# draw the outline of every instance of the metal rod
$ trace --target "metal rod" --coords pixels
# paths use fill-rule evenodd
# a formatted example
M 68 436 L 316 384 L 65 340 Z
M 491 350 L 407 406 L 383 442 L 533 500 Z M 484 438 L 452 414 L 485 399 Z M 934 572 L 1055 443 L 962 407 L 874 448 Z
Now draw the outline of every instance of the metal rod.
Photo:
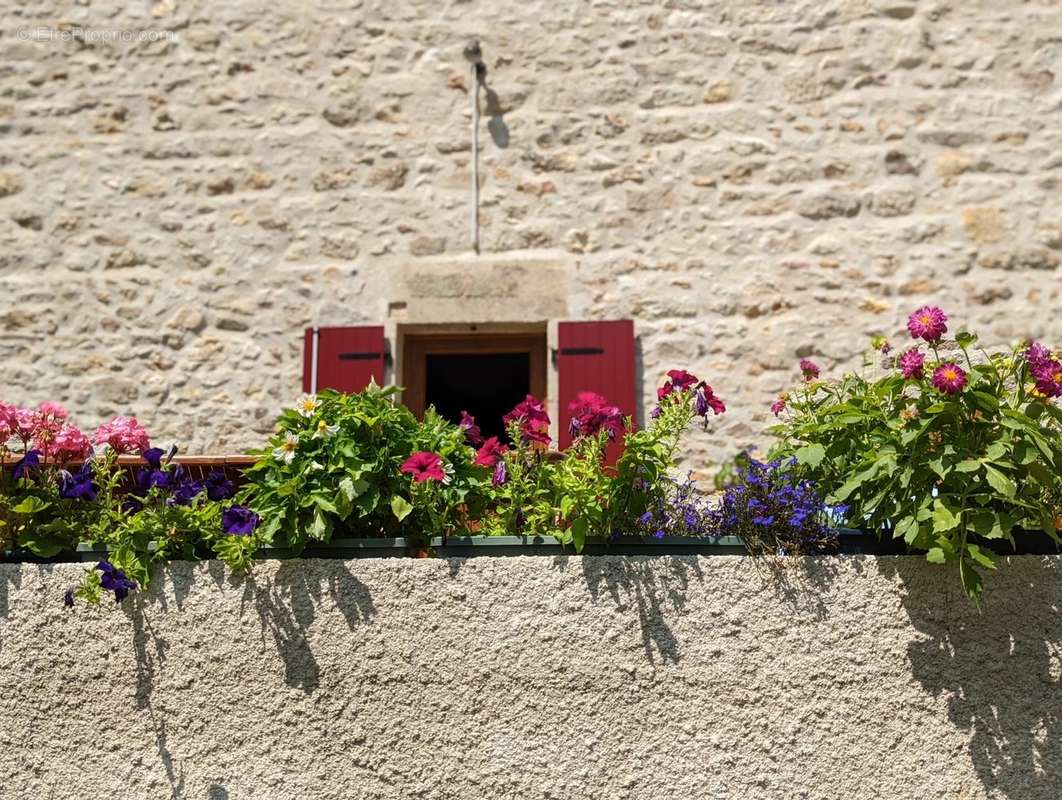
M 479 108 L 478 100 L 480 83 L 478 64 L 472 63 L 471 68 L 473 82 L 472 103 L 472 124 L 473 128 L 472 147 L 472 183 L 473 195 L 472 218 L 472 243 L 474 251 L 478 254 L 480 250 L 479 231 Z

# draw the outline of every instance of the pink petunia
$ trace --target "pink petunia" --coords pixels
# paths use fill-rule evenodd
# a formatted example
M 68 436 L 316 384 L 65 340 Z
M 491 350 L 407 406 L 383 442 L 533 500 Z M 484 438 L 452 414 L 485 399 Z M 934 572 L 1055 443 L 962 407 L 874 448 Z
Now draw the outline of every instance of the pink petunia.
M 669 370 L 667 374 L 673 387 L 678 390 L 685 390 L 695 386 L 700 381 L 697 377 L 685 370 Z
M 473 447 L 479 447 L 483 442 L 483 438 L 481 430 L 475 421 L 475 418 L 466 411 L 462 409 L 459 426 L 464 432 L 467 444 Z
M 959 393 L 965 388 L 967 381 L 967 376 L 964 370 L 954 363 L 946 363 L 937 367 L 933 374 L 932 383 L 939 391 L 950 395 Z
M 575 399 L 569 404 L 568 409 L 572 414 L 571 433 L 573 437 L 584 436 L 595 436 L 602 430 L 608 431 L 609 439 L 613 439 L 623 431 L 623 414 L 617 406 L 612 405 L 602 396 L 593 392 L 580 392 Z
M 726 412 L 726 407 L 722 400 L 715 395 L 712 387 L 702 380 L 696 386 L 694 392 L 694 405 L 695 413 L 705 418 L 710 409 L 716 415 Z
M 928 342 L 938 342 L 947 330 L 948 317 L 940 308 L 931 306 L 924 306 L 912 313 L 908 320 L 907 327 L 913 338 L 921 338 Z
M 142 453 L 150 448 L 150 444 L 148 432 L 136 419 L 117 415 L 115 418 L 99 427 L 92 437 L 92 442 L 99 445 L 106 445 L 119 454 L 135 452 Z
M 519 423 L 521 438 L 525 444 L 532 443 L 547 445 L 552 441 L 548 431 L 550 420 L 543 403 L 532 395 L 528 394 L 525 399 L 503 417 L 503 423 L 507 426 L 514 422 Z
M 911 349 L 903 354 L 898 361 L 904 378 L 908 380 L 921 380 L 924 376 L 925 355 L 916 349 Z
M 420 483 L 430 480 L 445 482 L 442 457 L 438 454 L 426 451 L 419 451 L 412 454 L 400 467 L 400 471 L 412 475 L 416 482 Z
M 508 449 L 504 444 L 501 444 L 498 437 L 492 436 L 485 440 L 482 445 L 477 451 L 474 462 L 477 465 L 490 468 L 494 468 L 500 459 Z

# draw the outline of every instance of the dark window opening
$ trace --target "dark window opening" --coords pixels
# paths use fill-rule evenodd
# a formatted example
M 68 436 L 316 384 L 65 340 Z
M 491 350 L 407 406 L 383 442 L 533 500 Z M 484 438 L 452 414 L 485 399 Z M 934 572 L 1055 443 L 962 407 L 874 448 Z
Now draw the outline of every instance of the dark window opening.
M 439 414 L 455 423 L 460 420 L 460 413 L 463 409 L 475 417 L 484 437 L 497 436 L 505 438 L 502 416 L 507 413 L 530 392 L 531 359 L 529 353 L 432 354 L 426 355 L 426 378 L 425 395 L 426 405 L 433 405 Z

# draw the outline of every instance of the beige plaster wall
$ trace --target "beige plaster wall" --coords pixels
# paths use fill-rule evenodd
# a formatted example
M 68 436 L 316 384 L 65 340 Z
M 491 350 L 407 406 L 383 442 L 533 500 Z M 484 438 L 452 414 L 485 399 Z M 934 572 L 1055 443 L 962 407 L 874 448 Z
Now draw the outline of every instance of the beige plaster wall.
M 991 579 L 980 612 L 955 592 L 955 577 L 912 557 L 849 557 L 798 562 L 772 579 L 764 567 L 740 557 L 568 557 L 266 562 L 249 579 L 231 580 L 216 562 L 168 568 L 150 592 L 118 607 L 64 609 L 60 597 L 81 566 L 1 565 L 0 576 L 0 798 L 196 798 L 200 800 L 397 798 L 641 799 L 687 798 L 1053 800 L 1062 794 L 1062 559 L 1011 557 Z

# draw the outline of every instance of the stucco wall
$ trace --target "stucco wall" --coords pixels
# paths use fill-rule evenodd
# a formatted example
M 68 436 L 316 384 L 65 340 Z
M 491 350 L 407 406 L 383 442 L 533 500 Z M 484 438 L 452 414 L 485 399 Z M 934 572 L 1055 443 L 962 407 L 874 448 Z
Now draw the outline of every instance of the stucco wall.
M 664 370 L 681 365 L 707 377 L 733 409 L 695 448 L 692 463 L 726 454 L 755 439 L 773 395 L 793 377 L 796 358 L 811 355 L 829 369 L 853 365 L 871 333 L 899 334 L 907 311 L 933 300 L 998 343 L 1030 335 L 1062 343 L 1060 190 L 1062 5 L 1044 1 L 727 0 L 610 2 L 381 0 L 311 3 L 271 0 L 108 2 L 3 3 L 0 111 L 0 349 L 7 402 L 64 401 L 89 425 L 105 414 L 132 409 L 159 435 L 203 452 L 255 445 L 300 381 L 299 331 L 307 324 L 411 323 L 454 316 L 463 320 L 633 317 L 642 340 L 646 397 Z M 496 103 L 482 108 L 483 256 L 469 249 L 470 80 L 460 47 L 472 35 L 481 36 Z M 20 39 L 19 30 L 87 28 L 81 41 Z M 99 38 L 104 31 L 172 32 L 174 40 L 127 42 Z M 461 288 L 461 297 L 438 297 L 437 287 Z
M 172 566 L 148 596 L 100 609 L 63 609 L 60 596 L 80 566 L 0 565 L 0 798 L 29 798 L 411 798 L 779 798 L 915 798 L 1053 800 L 1062 794 L 1062 558 L 1010 557 L 989 583 L 981 613 L 954 591 L 955 578 L 912 557 L 849 557 L 794 564 L 769 581 L 766 567 L 740 557 L 559 557 L 271 562 L 259 564 L 250 580 L 230 580 L 216 563 Z

